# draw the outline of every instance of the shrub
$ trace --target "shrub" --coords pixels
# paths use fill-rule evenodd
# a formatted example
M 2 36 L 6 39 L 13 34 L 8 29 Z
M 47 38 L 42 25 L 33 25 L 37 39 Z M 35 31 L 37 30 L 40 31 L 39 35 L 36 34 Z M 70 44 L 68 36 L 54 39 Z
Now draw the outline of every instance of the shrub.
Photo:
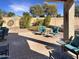
M 0 18 L 0 28 L 3 24 L 5 22 L 1 19 L 3 19 L 1 15 Z
M 30 23 L 31 21 L 30 17 L 26 17 L 24 21 L 24 24 L 25 28 L 29 28 L 30 27 Z
M 2 20 L 0 20 L 0 27 L 3 25 L 4 21 Z
M 36 26 L 42 25 L 44 20 L 42 19 L 37 19 L 36 24 Z
M 9 17 L 15 16 L 15 13 L 11 12 L 9 12 L 8 14 L 8 18 Z
M 33 26 L 29 28 L 29 29 L 33 31 L 37 31 L 39 26 Z
M 29 14 L 30 13 L 24 13 L 23 16 L 20 21 L 20 28 L 29 28 L 30 27 L 31 17 Z
M 51 16 L 46 16 L 48 17 L 45 17 L 43 24 L 43 25 L 48 27 L 50 23 L 51 19 Z
M 20 28 L 24 28 L 24 22 L 22 17 L 20 20 Z

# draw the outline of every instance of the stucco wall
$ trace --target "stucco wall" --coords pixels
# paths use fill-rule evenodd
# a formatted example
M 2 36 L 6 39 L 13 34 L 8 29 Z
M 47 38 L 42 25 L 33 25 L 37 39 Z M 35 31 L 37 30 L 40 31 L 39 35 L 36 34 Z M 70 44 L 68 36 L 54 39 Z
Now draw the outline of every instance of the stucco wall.
M 19 23 L 20 17 L 3 17 L 4 23 L 3 22 L 3 27 L 9 27 L 7 28 L 18 27 L 19 29 Z M 14 21 L 14 24 L 11 26 L 8 25 L 8 23 L 10 20 Z
M 59 26 L 63 25 L 63 18 L 51 18 L 51 20 L 50 25 L 54 25 Z M 37 18 L 32 18 L 31 21 L 32 19 L 31 23 L 36 22 Z M 43 18 L 39 18 L 39 20 L 41 19 L 45 19 Z
M 21 17 L 3 17 L 4 22 L 3 26 L 5 26 L 9 28 L 16 27 L 20 28 L 19 27 L 19 22 Z M 51 18 L 50 26 L 51 25 L 59 26 L 63 25 L 63 17 L 59 18 Z M 74 21 L 75 28 L 79 28 L 79 17 L 75 17 L 75 23 Z M 8 26 L 7 24 L 9 20 L 13 20 L 14 22 L 15 23 L 11 26 Z M 32 18 L 31 20 L 31 24 L 37 20 L 37 18 Z M 43 18 L 38 18 L 41 19 L 45 19 Z
M 55 26 L 60 26 L 61 27 L 62 26 L 64 21 L 63 20 L 64 18 L 63 17 L 57 18 L 53 17 L 55 18 L 51 18 L 51 20 L 50 25 Z M 79 17 L 75 17 L 74 25 L 75 29 L 79 29 Z M 36 18 L 32 18 L 32 22 L 31 23 L 35 22 L 36 20 Z M 39 19 L 43 19 L 45 18 L 41 18 Z
M 55 26 L 59 26 L 63 25 L 63 18 L 51 18 L 50 26 L 51 25 Z

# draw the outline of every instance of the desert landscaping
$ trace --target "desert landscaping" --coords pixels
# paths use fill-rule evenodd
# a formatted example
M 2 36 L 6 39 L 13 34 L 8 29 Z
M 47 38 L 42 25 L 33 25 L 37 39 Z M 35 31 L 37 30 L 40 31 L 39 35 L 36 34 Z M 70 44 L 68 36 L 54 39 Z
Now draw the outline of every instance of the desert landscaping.
M 16 28 L 14 27 L 18 28 L 21 26 L 19 25 L 21 17 L 17 16 L 14 17 L 3 17 L 4 22 L 3 27 L 5 27 L 5 26 L 9 28 L 14 28 L 12 27 Z M 50 25 L 55 26 L 59 26 L 60 28 L 63 24 L 63 17 L 58 17 L 60 18 L 55 17 L 51 18 L 51 20 Z M 74 25 L 75 29 L 79 29 L 79 17 L 75 17 Z M 11 26 L 7 26 L 9 25 L 7 24 L 9 20 L 13 20 L 14 22 L 15 23 Z M 37 20 L 37 18 L 32 18 L 30 24 L 31 25 L 33 25 L 31 24 Z M 41 18 L 39 19 L 43 19 L 45 18 Z
M 7 25 L 7 23 L 9 20 L 10 19 L 11 21 L 12 18 L 5 17 L 3 18 L 5 22 L 4 22 L 3 26 L 5 26 L 9 28 L 9 34 L 6 38 L 9 40 L 10 48 L 10 58 L 11 58 L 15 59 L 16 57 L 20 59 L 23 58 L 24 59 L 28 58 L 27 59 L 31 58 L 29 59 L 48 59 L 49 55 L 49 51 L 52 49 L 55 49 L 57 51 L 61 51 L 61 49 L 59 47 L 60 45 L 56 42 L 63 38 L 63 32 L 59 32 L 61 33 L 55 36 L 49 37 L 45 37 L 42 35 L 36 35 L 26 28 L 27 29 L 23 29 L 19 28 L 19 24 L 20 18 L 14 18 L 17 20 L 14 20 L 14 25 L 10 26 Z M 50 25 L 55 26 L 59 26 L 60 28 L 62 24 L 63 26 L 63 18 L 52 18 L 51 23 L 50 21 Z M 76 17 L 75 20 L 75 22 L 74 22 L 76 26 L 75 29 L 78 29 L 79 25 L 78 23 L 79 19 L 79 18 Z M 62 58 L 66 58 L 66 55 L 69 59 L 72 57 L 70 55 L 66 54 L 61 54 L 65 56 Z M 56 55 L 55 58 L 57 57 L 60 58 L 63 56 L 59 57 L 59 55 Z M 69 53 L 73 55 L 73 58 L 75 58 L 74 54 L 71 53 Z M 33 23 L 35 21 L 35 17 L 33 22 L 33 19 L 32 21 Z M 28 55 L 27 57 L 27 53 L 28 51 Z M 24 47 L 21 46 L 22 44 L 23 46 Z M 19 53 L 22 52 L 21 54 Z M 57 47 L 55 47 L 56 45 Z M 52 47 L 54 48 L 51 48 Z

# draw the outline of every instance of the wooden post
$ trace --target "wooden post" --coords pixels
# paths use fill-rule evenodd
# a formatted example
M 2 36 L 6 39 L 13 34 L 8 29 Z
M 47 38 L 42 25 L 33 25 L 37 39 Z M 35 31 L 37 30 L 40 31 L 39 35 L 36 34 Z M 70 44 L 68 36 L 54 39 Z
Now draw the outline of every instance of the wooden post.
M 75 14 L 74 16 L 75 10 L 75 5 L 74 0 L 67 0 L 66 2 L 65 0 L 64 7 L 64 40 L 68 40 L 71 36 L 74 36 L 74 31 L 75 33 L 74 28 L 74 18 Z

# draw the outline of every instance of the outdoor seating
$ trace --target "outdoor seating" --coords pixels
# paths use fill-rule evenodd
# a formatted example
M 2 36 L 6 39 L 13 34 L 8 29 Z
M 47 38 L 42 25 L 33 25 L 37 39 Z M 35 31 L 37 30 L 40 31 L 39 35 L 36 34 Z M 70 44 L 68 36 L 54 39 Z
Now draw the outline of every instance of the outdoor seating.
M 9 29 L 5 27 L 1 27 L 2 30 L 4 30 L 3 34 L 4 33 L 5 35 L 9 35 L 8 34 Z
M 79 49 L 79 36 L 76 35 L 73 40 L 69 43 L 64 45 L 64 48 L 68 51 L 72 52 L 72 53 L 76 54 L 77 58 L 78 59 Z
M 51 36 L 55 35 L 59 34 L 59 27 L 55 26 L 52 28 L 46 28 L 46 30 L 44 34 L 45 37 L 53 37 Z
M 55 26 L 52 28 L 52 29 L 51 33 L 49 33 L 55 35 L 59 33 L 59 27 Z
M 35 31 L 34 34 L 44 34 L 46 30 L 46 27 L 42 25 L 41 24 L 38 28 L 38 31 Z
M 4 39 L 5 36 L 9 34 L 8 33 L 9 29 L 5 27 L 1 27 L 0 30 L 0 35 L 1 39 Z
M 7 45 L 0 46 L 0 55 L 9 55 L 9 44 Z
M 4 42 L 0 42 L 0 59 L 9 59 L 9 45 L 8 41 L 2 41 Z
M 10 59 L 6 56 L 2 56 L 4 57 L 0 57 L 0 59 Z

